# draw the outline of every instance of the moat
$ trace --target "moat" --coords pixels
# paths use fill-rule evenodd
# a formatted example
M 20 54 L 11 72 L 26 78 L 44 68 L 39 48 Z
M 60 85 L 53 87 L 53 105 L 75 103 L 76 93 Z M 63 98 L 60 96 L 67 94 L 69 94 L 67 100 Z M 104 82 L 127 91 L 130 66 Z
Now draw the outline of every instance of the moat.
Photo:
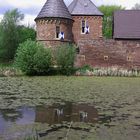
M 60 139 L 65 140 L 66 138 L 71 140 L 93 140 L 91 139 L 100 140 L 122 140 L 126 139 L 131 140 L 139 140 L 140 126 L 140 89 L 139 85 L 140 81 L 140 78 L 120 78 L 104 77 L 100 78 L 94 77 L 61 77 L 58 76 L 54 77 L 22 77 L 10 78 L 4 77 L 0 78 L 0 140 L 24 140 L 30 137 L 35 138 L 46 140 L 52 139 L 55 140 Z

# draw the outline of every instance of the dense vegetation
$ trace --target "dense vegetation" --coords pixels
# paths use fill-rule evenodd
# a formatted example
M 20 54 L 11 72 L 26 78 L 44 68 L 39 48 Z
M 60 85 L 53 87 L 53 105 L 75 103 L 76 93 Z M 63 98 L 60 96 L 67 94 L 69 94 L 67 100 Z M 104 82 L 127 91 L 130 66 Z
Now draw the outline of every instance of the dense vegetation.
M 14 56 L 16 50 L 18 46 L 19 39 L 19 35 L 17 30 L 17 26 L 19 22 L 20 21 L 24 18 L 23 14 L 19 13 L 15 8 L 15 10 L 9 11 L 7 11 L 4 15 L 3 19 L 0 25 L 1 26 L 0 29 L 1 34 L 0 39 L 1 37 L 0 46 L 0 52 L 1 54 L 0 53 L 1 58 L 6 59 L 12 59 Z
M 34 41 L 28 40 L 27 41 L 21 44 L 20 45 L 17 50 L 16 56 L 15 58 L 15 62 L 16 66 L 20 68 L 25 74 L 30 75 L 43 74 L 47 74 L 49 72 L 52 61 L 52 59 L 51 50 L 48 48 L 43 48 L 45 47 L 41 44 Z
M 24 18 L 24 15 L 17 10 L 19 9 L 13 9 L 15 10 L 8 11 L 5 13 L 3 18 L 0 24 L 0 60 L 3 61 L 8 61 L 13 60 L 16 51 L 20 43 L 21 43 L 30 38 L 33 40 L 35 40 L 35 30 L 29 27 L 21 26 L 20 23 Z
M 29 75 L 46 75 L 50 74 L 54 72 L 54 68 L 59 74 L 69 75 L 72 74 L 74 68 L 75 52 L 75 48 L 71 45 L 67 44 L 60 46 L 56 47 L 55 51 L 49 48 L 45 48 L 44 45 L 38 42 L 27 40 L 27 41 L 21 44 L 20 45 L 17 50 L 15 58 L 15 65 L 26 74 Z M 54 65 L 58 66 L 55 69 Z
M 66 45 L 58 46 L 55 51 L 55 57 L 56 63 L 59 69 L 60 74 L 69 75 L 71 75 L 73 73 L 74 69 L 74 64 L 76 53 L 75 47 L 71 46 L 73 45 L 67 44 Z
M 30 75 L 40 75 L 50 73 L 48 74 L 53 73 L 54 67 L 54 63 L 53 63 L 55 60 L 55 65 L 57 65 L 57 70 L 56 68 L 57 73 L 62 74 L 70 75 L 73 71 L 75 55 L 75 50 L 73 46 L 68 44 L 66 45 L 60 46 L 59 45 L 55 51 L 55 56 L 52 57 L 52 53 L 50 49 L 45 48 L 42 44 L 35 42 L 36 34 L 34 29 L 30 27 L 26 27 L 22 25 L 20 25 L 20 22 L 24 19 L 24 15 L 17 10 L 19 9 L 13 9 L 15 10 L 8 11 L 5 13 L 3 18 L 0 24 L 0 61 L 2 62 L 4 61 L 9 63 L 9 62 L 14 60 L 15 57 L 15 62 L 16 66 L 20 68 L 25 74 Z M 2 69 L 1 75 L 4 75 L 4 70 Z M 51 60 L 54 59 L 53 61 Z M 51 73 L 50 71 L 51 68 Z
M 113 15 L 114 11 L 126 9 L 120 6 L 114 5 L 109 6 L 107 5 L 103 5 L 99 7 L 100 11 L 104 14 L 103 25 L 103 36 L 106 38 L 112 38 L 113 28 Z
M 28 27 L 21 25 L 19 26 L 18 27 L 18 31 L 20 36 L 19 37 L 19 43 L 22 43 L 27 40 L 30 39 L 34 41 L 36 40 L 36 32 L 33 28 L 28 26 Z

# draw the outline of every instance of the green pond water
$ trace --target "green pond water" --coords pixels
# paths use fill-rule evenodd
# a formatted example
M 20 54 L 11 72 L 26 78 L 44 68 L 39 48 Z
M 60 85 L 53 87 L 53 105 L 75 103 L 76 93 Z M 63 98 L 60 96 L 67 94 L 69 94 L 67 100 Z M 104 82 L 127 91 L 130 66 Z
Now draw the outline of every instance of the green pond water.
M 30 137 L 35 138 L 41 140 L 83 140 L 140 140 L 140 78 L 136 78 L 98 77 L 61 77 L 56 77 L 1 77 L 0 80 L 0 140 L 24 140 Z

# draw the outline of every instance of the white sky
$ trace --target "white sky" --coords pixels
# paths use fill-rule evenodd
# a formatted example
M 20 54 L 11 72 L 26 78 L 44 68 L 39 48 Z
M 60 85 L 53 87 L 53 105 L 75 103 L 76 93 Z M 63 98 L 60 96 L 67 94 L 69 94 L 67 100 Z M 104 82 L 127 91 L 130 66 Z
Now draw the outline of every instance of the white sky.
M 0 1 L 0 21 L 2 18 L 3 13 L 9 9 L 18 8 L 21 12 L 25 14 L 25 18 L 23 23 L 27 25 L 28 24 L 32 24 L 34 23 L 34 19 L 37 15 L 40 10 L 45 2 L 47 1 L 45 0 L 3 0 L 5 1 L 1 0 Z M 128 8 L 126 9 L 130 9 L 137 3 L 139 3 L 140 5 L 140 0 L 92 0 L 97 6 L 102 5 L 123 5 L 121 6 Z M 72 0 L 64 0 L 67 5 L 71 3 L 69 2 L 72 2 Z

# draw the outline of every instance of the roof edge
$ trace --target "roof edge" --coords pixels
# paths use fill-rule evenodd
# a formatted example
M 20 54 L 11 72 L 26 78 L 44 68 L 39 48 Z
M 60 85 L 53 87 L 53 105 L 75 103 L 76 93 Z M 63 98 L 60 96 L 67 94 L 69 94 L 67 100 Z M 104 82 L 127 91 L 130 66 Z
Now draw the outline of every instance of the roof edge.
M 103 17 L 104 15 L 105 14 L 101 15 L 92 15 L 88 14 L 90 15 L 80 14 L 71 14 L 71 16 L 99 16 Z
M 125 37 L 127 38 L 121 37 L 116 37 L 118 38 L 114 37 L 113 38 L 113 39 L 118 40 L 137 40 L 138 41 L 139 40 L 140 42 L 140 37 L 138 38 L 133 38 L 131 37 L 132 38 Z
M 125 11 L 140 11 L 140 10 L 136 9 L 137 10 L 129 9 L 124 10 L 126 9 L 122 10 L 124 9 L 120 10 L 117 10 L 113 12 Z
M 74 21 L 73 19 L 61 17 L 37 17 L 33 20 L 35 21 L 43 19 L 64 19 Z

